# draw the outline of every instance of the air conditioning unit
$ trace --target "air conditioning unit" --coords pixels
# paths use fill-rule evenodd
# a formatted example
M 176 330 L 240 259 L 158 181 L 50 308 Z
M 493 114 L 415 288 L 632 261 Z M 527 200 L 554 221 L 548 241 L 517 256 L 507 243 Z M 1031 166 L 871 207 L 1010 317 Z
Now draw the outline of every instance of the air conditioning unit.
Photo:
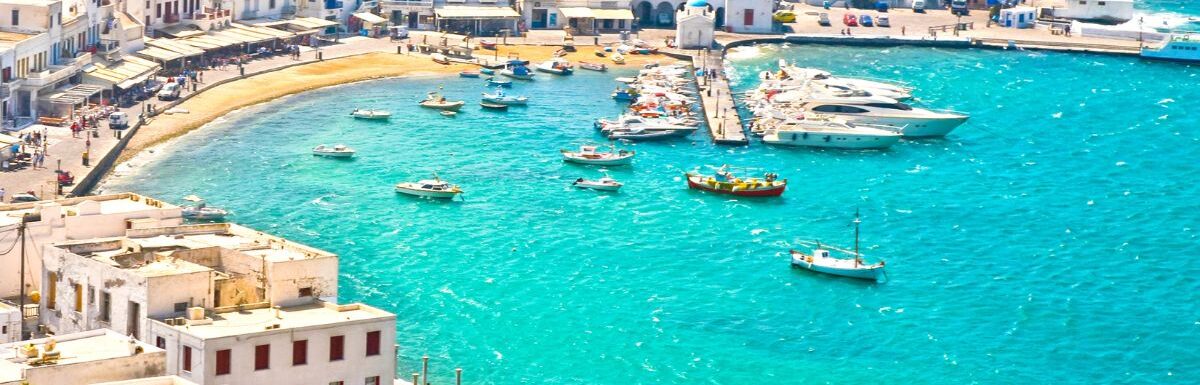
M 202 307 L 190 307 L 187 311 L 187 319 L 196 321 L 205 319 L 205 309 Z

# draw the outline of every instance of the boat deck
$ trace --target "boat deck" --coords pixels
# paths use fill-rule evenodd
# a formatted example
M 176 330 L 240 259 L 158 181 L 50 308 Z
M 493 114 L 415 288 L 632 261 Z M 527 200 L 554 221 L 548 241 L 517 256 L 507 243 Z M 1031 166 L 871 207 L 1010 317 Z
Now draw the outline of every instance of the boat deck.
M 723 50 L 717 50 L 706 54 L 692 55 L 694 67 L 698 69 L 717 69 L 718 74 L 715 79 L 703 76 L 696 79 L 700 87 L 700 101 L 706 117 L 706 122 L 714 142 L 718 144 L 737 145 L 745 145 L 749 143 L 732 95 L 728 81 L 723 72 Z

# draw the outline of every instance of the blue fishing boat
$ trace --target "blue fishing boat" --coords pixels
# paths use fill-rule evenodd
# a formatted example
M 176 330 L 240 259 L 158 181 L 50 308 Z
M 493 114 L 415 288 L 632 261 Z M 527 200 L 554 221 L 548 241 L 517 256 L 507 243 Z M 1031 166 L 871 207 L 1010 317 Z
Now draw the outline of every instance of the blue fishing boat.
M 620 101 L 629 101 L 631 102 L 637 100 L 639 94 L 638 90 L 631 88 L 622 89 L 618 87 L 611 95 L 613 99 Z
M 526 65 L 524 61 L 516 60 L 510 60 L 506 68 L 500 71 L 501 75 L 516 79 L 525 80 L 532 80 L 534 76 L 534 72 L 528 67 Z
M 493 77 L 487 79 L 487 87 L 498 87 L 511 88 L 513 83 L 509 80 L 502 80 L 496 79 Z
M 529 97 L 521 96 L 514 96 L 505 94 L 503 88 L 497 87 L 496 92 L 491 94 L 487 93 L 482 93 L 482 101 L 490 104 L 513 105 L 526 105 Z
M 482 68 L 478 71 L 482 74 L 489 75 L 494 75 L 495 73 L 496 72 L 492 69 L 488 68 Z

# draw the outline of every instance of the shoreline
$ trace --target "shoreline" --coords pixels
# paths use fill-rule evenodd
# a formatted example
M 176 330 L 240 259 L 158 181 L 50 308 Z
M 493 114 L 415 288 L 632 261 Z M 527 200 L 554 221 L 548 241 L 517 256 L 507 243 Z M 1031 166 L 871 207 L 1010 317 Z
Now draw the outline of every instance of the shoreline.
M 106 171 L 94 188 L 98 188 L 118 168 L 134 159 L 142 152 L 156 148 L 241 109 L 314 90 L 368 81 L 419 76 L 440 76 L 455 75 L 464 70 L 478 69 L 475 65 L 453 63 L 449 65 L 436 64 L 428 56 L 377 52 L 368 53 L 291 66 L 227 82 L 203 91 L 172 107 L 188 111 L 187 113 L 161 114 L 146 121 L 119 154 L 113 166 Z M 534 63 L 549 59 L 559 47 L 555 46 L 516 45 L 500 47 L 497 56 L 504 57 L 511 53 L 523 54 L 520 58 Z M 663 54 L 626 56 L 626 64 L 615 68 L 636 68 L 649 63 L 675 59 Z M 593 56 L 590 50 L 582 49 L 565 57 L 573 62 L 586 61 L 599 62 L 606 59 Z

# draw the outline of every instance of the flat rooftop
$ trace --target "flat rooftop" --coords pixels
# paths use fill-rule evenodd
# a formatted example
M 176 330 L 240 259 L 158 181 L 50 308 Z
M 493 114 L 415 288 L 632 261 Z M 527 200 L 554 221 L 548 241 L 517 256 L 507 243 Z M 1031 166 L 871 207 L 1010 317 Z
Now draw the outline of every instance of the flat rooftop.
M 209 339 L 248 334 L 273 330 L 301 329 L 325 325 L 332 325 L 367 320 L 378 320 L 395 319 L 394 314 L 363 304 L 351 304 L 341 305 L 320 301 L 310 304 L 280 308 L 278 318 L 274 308 L 262 308 L 250 310 L 220 312 L 212 314 L 210 318 L 202 321 L 188 321 L 187 325 L 170 326 L 180 331 L 200 339 Z
M 22 41 L 32 37 L 36 36 L 36 34 L 26 33 L 7 31 L 0 31 L 0 42 L 14 43 Z M 4 3 L 1 0 L 0 3 Z
M 175 275 L 214 270 L 221 271 L 221 267 L 205 262 L 193 263 L 194 250 L 203 253 L 207 249 L 210 257 L 219 253 L 235 252 L 273 263 L 310 259 L 337 258 L 334 254 L 234 224 L 218 223 L 129 230 L 125 237 L 102 238 L 62 242 L 52 246 L 117 268 L 130 270 L 147 277 Z
M 62 207 L 65 213 L 78 215 L 111 214 L 134 212 L 161 209 L 171 209 L 179 207 L 165 202 L 132 193 L 121 193 L 108 195 L 90 196 L 34 202 L 0 204 L 0 226 L 4 226 L 19 223 L 23 214 L 40 212 L 40 208 L 49 205 L 57 205 Z M 8 192 L 12 194 L 16 192 Z
M 19 347 L 31 343 L 44 351 L 47 339 L 54 339 L 57 343 L 55 350 L 61 353 L 60 358 L 54 365 L 58 366 L 86 362 L 100 361 L 131 356 L 129 346 L 130 338 L 107 329 L 100 329 L 79 333 L 75 333 L 0 345 L 0 383 L 19 381 L 24 379 L 24 370 L 34 367 L 27 362 L 15 362 Z M 150 345 L 135 340 L 135 344 L 142 347 L 144 353 L 161 352 L 162 350 Z

